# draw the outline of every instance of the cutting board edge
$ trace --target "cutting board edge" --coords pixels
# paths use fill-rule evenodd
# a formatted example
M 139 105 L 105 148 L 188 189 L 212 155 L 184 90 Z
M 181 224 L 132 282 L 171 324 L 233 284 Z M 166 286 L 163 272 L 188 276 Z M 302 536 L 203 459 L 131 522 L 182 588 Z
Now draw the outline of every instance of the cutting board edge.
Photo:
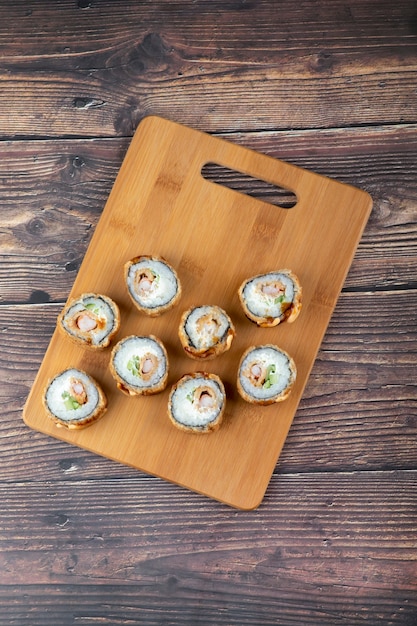
M 173 479 L 159 475 L 159 474 L 146 469 L 142 469 L 135 465 L 125 462 L 125 464 L 150 475 L 155 476 L 172 483 L 191 490 L 218 501 L 233 507 L 244 510 L 251 510 L 257 508 L 263 500 L 266 491 L 270 480 L 270 475 L 266 482 L 265 489 L 264 489 L 259 499 L 257 495 L 256 503 L 254 498 L 252 504 L 243 506 L 236 504 L 236 502 L 229 502 L 228 499 L 224 499 L 205 492 Z M 362 224 L 362 228 L 360 232 L 358 232 L 356 245 L 354 247 L 351 251 L 351 256 L 346 267 L 344 280 L 345 280 L 358 245 L 366 226 L 367 220 L 372 209 L 372 198 L 366 191 L 359 189 L 351 185 L 347 185 L 333 179 L 329 179 L 332 183 L 336 183 L 345 187 L 349 187 L 357 193 L 363 194 L 363 201 L 365 205 L 365 196 L 367 196 L 367 205 L 365 211 L 367 211 L 366 220 L 364 215 Z M 119 463 L 124 463 L 118 459 L 114 459 L 111 455 L 93 449 L 81 444 L 75 442 L 69 441 L 64 436 L 60 437 L 59 433 L 52 435 L 52 436 L 60 440 L 71 444 L 112 460 Z M 40 429 L 33 426 L 27 418 L 26 411 L 26 407 L 29 403 L 34 384 L 33 385 L 24 408 L 24 422 L 31 428 L 40 432 L 45 432 Z M 250 152 L 254 154 L 259 154 L 249 148 L 236 145 L 236 148 L 246 153 Z M 158 121 L 162 119 L 157 116 L 147 116 L 141 123 L 147 120 L 151 122 L 156 120 Z M 230 142 L 222 138 L 209 136 L 213 139 L 229 145 Z M 174 124 L 179 127 L 184 128 L 188 128 L 178 123 L 167 120 L 163 120 L 169 124 Z M 320 178 L 328 179 L 328 177 L 309 172 L 310 175 Z M 260 155 L 264 158 L 269 159 L 274 162 L 279 160 L 266 155 Z M 279 451 L 278 451 L 274 465 L 276 465 L 282 450 L 282 445 Z M 302 171 L 306 171 L 297 166 L 288 164 L 292 168 Z M 192 131 L 206 136 L 206 132 L 196 130 L 198 131 Z M 70 297 L 72 292 L 75 287 L 77 278 L 75 280 L 69 296 Z M 313 361 L 311 367 L 313 366 L 317 354 L 317 350 Z M 336 305 L 337 298 L 332 308 L 332 313 Z M 309 377 L 307 377 L 303 386 L 304 389 Z M 82 265 L 77 275 L 82 272 Z M 65 436 L 65 431 L 61 434 Z M 48 431 L 47 435 L 51 436 L 51 435 Z M 326 330 L 325 328 L 324 330 L 323 337 Z M 243 167 L 240 171 L 244 171 Z M 106 204 L 103 210 L 106 208 L 107 202 Z M 45 354 L 46 357 L 48 349 Z M 321 337 L 320 346 L 322 339 Z
M 183 482 L 175 480 L 162 474 L 155 473 L 128 462 L 96 450 L 80 443 L 70 441 L 64 436 L 67 430 L 55 428 L 57 432 L 51 432 L 31 423 L 26 414 L 26 407 L 30 401 L 31 391 L 23 408 L 22 415 L 23 422 L 28 428 L 49 438 L 50 437 L 67 445 L 84 450 L 87 452 L 109 460 L 113 463 L 126 466 L 140 473 L 168 483 L 212 500 L 219 503 L 238 510 L 245 511 L 256 510 L 262 503 L 269 485 L 270 478 L 262 489 L 262 493 L 257 492 L 255 497 L 250 499 L 246 498 L 237 499 L 220 497 L 215 495 L 212 490 L 205 490 L 193 487 Z
M 173 126 L 194 134 L 198 134 L 203 137 L 209 137 L 219 143 L 229 148 L 232 146 L 234 150 L 242 154 L 250 154 L 258 159 L 271 163 L 271 165 L 278 164 L 288 168 L 292 171 L 307 174 L 318 179 L 323 179 L 351 190 L 367 199 L 365 211 L 367 212 L 368 219 L 373 207 L 373 198 L 369 192 L 353 184 L 344 182 L 326 175 L 318 173 L 286 160 L 264 153 L 259 152 L 253 148 L 248 147 L 241 145 L 223 137 L 198 129 L 193 129 L 179 122 L 171 120 L 168 118 L 153 114 L 149 114 L 142 118 L 137 127 L 133 135 L 140 134 L 141 130 L 146 130 L 147 125 L 151 126 L 162 122 L 168 126 Z M 239 167 L 236 171 L 253 176 L 247 167 Z M 260 199 L 255 200 L 261 204 L 275 207 L 276 205 Z M 227 160 L 218 159 L 220 165 L 227 167 L 232 167 L 227 164 Z M 230 189 L 234 193 L 245 196 L 245 193 L 236 190 Z M 221 184 L 203 179 L 212 184 L 222 186 Z M 261 177 L 261 179 L 267 180 L 267 177 Z M 200 161 L 203 163 L 204 159 Z

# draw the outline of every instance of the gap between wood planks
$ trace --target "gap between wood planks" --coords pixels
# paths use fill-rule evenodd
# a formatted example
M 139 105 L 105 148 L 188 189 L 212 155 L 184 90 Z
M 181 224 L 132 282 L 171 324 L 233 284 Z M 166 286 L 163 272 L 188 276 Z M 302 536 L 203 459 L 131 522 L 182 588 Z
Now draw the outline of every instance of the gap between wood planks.
M 374 130 L 380 129 L 383 130 L 398 130 L 411 128 L 417 124 L 417 118 L 415 121 L 403 123 L 383 122 L 367 122 L 350 125 L 333 126 L 301 127 L 291 126 L 274 128 L 240 129 L 219 129 L 210 132 L 202 130 L 201 131 L 213 136 L 230 137 L 234 135 L 246 135 L 250 136 L 261 135 L 272 135 L 280 133 L 290 133 L 295 132 L 313 134 L 311 133 L 330 132 L 364 130 L 368 128 Z M 133 134 L 113 134 L 91 135 L 68 134 L 60 135 L 5 135 L 0 135 L 0 142 L 7 141 L 21 142 L 28 141 L 38 142 L 45 141 L 57 142 L 70 140 L 77 141 L 110 140 L 114 139 L 121 140 L 125 139 L 130 140 L 133 136 Z M 150 113 L 144 115 L 139 122 L 148 117 Z

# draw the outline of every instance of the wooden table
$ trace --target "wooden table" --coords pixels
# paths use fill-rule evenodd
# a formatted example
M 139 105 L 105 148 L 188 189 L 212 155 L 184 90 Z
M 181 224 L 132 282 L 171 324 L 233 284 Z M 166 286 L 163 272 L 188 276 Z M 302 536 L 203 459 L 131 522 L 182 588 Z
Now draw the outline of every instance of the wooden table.
M 0 188 L 1 192 L 0 263 L 1 394 L 0 467 L 0 625 L 55 626 L 104 624 L 265 626 L 270 625 L 415 625 L 417 621 L 417 339 L 416 220 L 417 102 L 417 28 L 415 3 L 409 0 L 275 2 L 271 0 L 124 1 L 96 0 L 29 1 L 0 2 Z M 26 428 L 21 412 L 62 309 L 137 124 L 148 114 L 159 115 L 364 189 L 374 198 L 373 209 L 265 499 L 257 511 L 240 511 Z

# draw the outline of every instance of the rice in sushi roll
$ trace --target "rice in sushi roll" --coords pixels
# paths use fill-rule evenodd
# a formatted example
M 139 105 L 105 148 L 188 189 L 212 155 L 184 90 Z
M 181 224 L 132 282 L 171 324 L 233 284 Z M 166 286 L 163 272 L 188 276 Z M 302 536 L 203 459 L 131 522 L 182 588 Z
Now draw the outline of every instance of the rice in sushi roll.
M 240 361 L 237 380 L 238 391 L 242 398 L 248 402 L 255 404 L 267 405 L 286 400 L 296 379 L 296 367 L 292 358 L 283 350 L 274 345 L 268 344 L 263 346 L 251 347 L 245 352 Z
M 161 257 L 143 255 L 134 258 L 126 263 L 124 269 L 126 283 L 129 295 L 137 308 L 143 313 L 152 317 L 160 315 L 173 307 L 178 301 L 181 295 L 181 285 L 178 277 L 174 269 Z
M 139 336 L 131 335 L 118 342 L 114 347 L 111 354 L 110 369 L 112 375 L 121 391 L 130 396 L 141 395 L 150 395 L 163 391 L 166 387 L 168 375 L 168 358 L 166 350 L 162 342 L 153 335 L 145 336 Z
M 235 333 L 235 328 L 230 318 L 224 310 L 217 306 L 205 305 L 191 308 L 184 312 L 181 318 L 179 330 L 179 337 L 182 345 L 185 351 L 191 358 L 198 359 L 211 359 L 230 349 Z
M 117 305 L 108 297 L 103 295 L 92 293 L 85 293 L 77 298 L 70 300 L 58 317 L 58 328 L 72 340 L 78 343 L 89 347 L 98 349 L 107 347 L 113 337 L 118 331 L 120 324 L 120 314 Z
M 171 389 L 168 405 L 168 414 L 171 421 L 176 427 L 183 431 L 193 433 L 208 433 L 218 429 L 223 418 L 226 400 L 226 396 L 224 386 L 221 380 L 217 375 L 201 372 L 184 375 Z
M 302 291 L 298 278 L 292 271 L 285 269 L 274 272 L 258 275 L 244 281 L 239 290 L 239 298 L 246 316 L 260 327 L 273 327 L 284 321 L 291 323 L 297 318 L 300 312 Z
M 55 422 L 58 427 L 65 427 L 69 429 L 79 429 L 89 426 L 102 417 L 107 407 L 107 399 L 97 382 L 84 371 L 74 368 L 70 368 L 60 373 L 48 382 L 43 398 L 43 403 L 49 417 Z

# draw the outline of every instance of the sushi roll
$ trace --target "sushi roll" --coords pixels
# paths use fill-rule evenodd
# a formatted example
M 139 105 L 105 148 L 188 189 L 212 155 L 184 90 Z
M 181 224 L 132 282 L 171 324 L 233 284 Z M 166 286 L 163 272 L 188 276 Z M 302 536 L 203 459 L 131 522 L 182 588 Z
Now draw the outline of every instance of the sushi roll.
M 149 316 L 154 317 L 159 315 L 171 309 L 178 301 L 181 295 L 181 287 L 179 279 L 175 271 L 163 258 L 154 256 L 144 256 L 136 257 L 126 263 L 124 267 L 125 277 L 128 292 L 135 306 L 143 313 Z
M 224 310 L 217 306 L 203 305 L 205 306 L 194 307 L 187 310 L 182 314 L 179 330 L 179 337 L 182 345 L 185 351 L 191 358 L 198 359 L 211 359 L 230 349 L 235 333 L 235 328 L 230 318 Z
M 250 403 L 262 405 L 267 405 L 286 400 L 296 379 L 296 367 L 292 358 L 283 350 L 274 345 L 267 344 L 262 346 L 250 347 L 243 355 L 239 365 L 237 381 L 238 392 L 243 399 Z
M 221 380 L 217 375 L 201 372 L 184 375 L 171 389 L 168 405 L 168 414 L 171 421 L 176 427 L 183 431 L 193 433 L 208 433 L 218 429 L 223 418 L 226 400 L 226 396 L 224 386 Z
M 82 370 L 71 368 L 60 373 L 48 382 L 43 398 L 43 403 L 49 417 L 55 422 L 58 427 L 64 427 L 68 429 L 79 429 L 89 426 L 102 417 L 107 407 L 107 399 L 97 382 L 90 376 Z
M 63 310 L 58 317 L 58 328 L 72 340 L 77 343 L 93 348 L 98 349 L 104 348 L 108 346 L 111 340 L 118 330 L 120 325 L 120 313 L 118 307 L 109 297 L 93 293 L 86 293 L 70 301 Z
M 292 271 L 285 269 L 274 272 L 258 275 L 244 281 L 238 292 L 240 301 L 246 316 L 260 327 L 273 327 L 284 321 L 291 323 L 297 318 L 300 312 L 302 291 L 298 278 Z
M 120 390 L 130 396 L 155 394 L 164 390 L 167 384 L 168 372 L 168 358 L 166 350 L 162 342 L 153 335 L 145 336 L 136 336 L 132 335 L 123 339 L 116 344 L 112 351 L 110 363 L 110 371 Z

